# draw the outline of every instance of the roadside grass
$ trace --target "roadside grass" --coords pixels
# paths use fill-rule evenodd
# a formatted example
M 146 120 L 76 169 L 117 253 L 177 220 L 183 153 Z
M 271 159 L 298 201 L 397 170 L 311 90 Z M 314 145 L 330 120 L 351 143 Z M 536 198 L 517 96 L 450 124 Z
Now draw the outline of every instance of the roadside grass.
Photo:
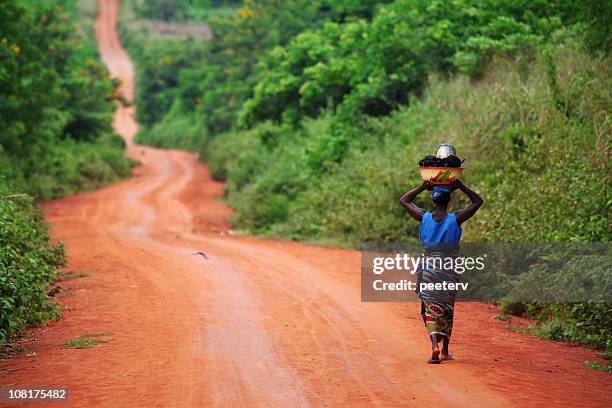
M 95 339 L 76 339 L 63 344 L 63 348 L 73 348 L 82 349 L 93 348 L 97 346 L 97 345 L 101 343 L 105 343 L 106 341 Z
M 602 353 L 598 353 L 602 358 L 606 360 L 607 364 L 605 365 L 595 361 L 586 360 L 584 361 L 584 365 L 589 368 L 607 372 L 612 373 L 612 366 L 610 363 L 612 359 L 612 353 L 606 352 L 600 352 Z
M 612 373 L 612 365 L 608 364 L 609 365 L 605 366 L 597 362 L 590 361 L 585 359 L 584 364 L 585 366 L 592 369 L 609 372 L 610 373 Z
M 64 273 L 60 275 L 60 279 L 58 280 L 68 280 L 86 277 L 90 275 L 89 274 L 85 272 L 71 272 L 67 273 Z
M 112 333 L 108 332 L 87 332 L 82 335 L 83 338 L 96 337 L 107 337 L 112 335 Z
M 103 343 L 108 343 L 110 340 L 103 340 L 99 337 L 106 337 L 112 334 L 111 333 L 99 332 L 94 332 L 92 333 L 84 333 L 80 338 L 64 343 L 62 347 L 64 348 L 68 348 L 87 349 L 96 347 Z
M 502 326 L 502 328 L 508 329 L 514 332 L 521 333 L 527 333 L 527 331 L 518 327 L 519 326 L 511 325 L 504 325 L 506 326 Z

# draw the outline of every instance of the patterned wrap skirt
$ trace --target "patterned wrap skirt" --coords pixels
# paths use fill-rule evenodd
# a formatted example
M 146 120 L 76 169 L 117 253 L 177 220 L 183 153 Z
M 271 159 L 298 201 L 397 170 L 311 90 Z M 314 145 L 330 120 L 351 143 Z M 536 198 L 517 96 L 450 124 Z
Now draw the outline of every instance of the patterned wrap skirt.
M 433 262 L 419 266 L 417 270 L 417 294 L 421 302 L 421 314 L 427 330 L 430 335 L 434 334 L 443 335 L 449 338 L 452 333 L 455 301 L 457 290 L 420 290 L 421 283 L 454 283 L 460 283 L 459 275 L 454 270 L 441 268 Z M 446 259 L 454 254 L 433 252 L 423 254 L 429 258 L 441 257 Z

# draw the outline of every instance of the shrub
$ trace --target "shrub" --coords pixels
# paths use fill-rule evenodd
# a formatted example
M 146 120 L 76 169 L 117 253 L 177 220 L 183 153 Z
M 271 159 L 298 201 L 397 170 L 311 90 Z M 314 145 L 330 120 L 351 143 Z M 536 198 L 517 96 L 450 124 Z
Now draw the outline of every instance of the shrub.
M 0 178 L 0 343 L 5 343 L 14 335 L 19 333 L 26 325 L 42 322 L 59 315 L 56 307 L 47 294 L 50 284 L 57 277 L 56 268 L 65 262 L 64 248 L 60 245 L 51 244 L 47 230 L 41 220 L 41 215 L 30 196 L 22 197 L 6 198 L 16 192 L 9 189 L 4 180 Z

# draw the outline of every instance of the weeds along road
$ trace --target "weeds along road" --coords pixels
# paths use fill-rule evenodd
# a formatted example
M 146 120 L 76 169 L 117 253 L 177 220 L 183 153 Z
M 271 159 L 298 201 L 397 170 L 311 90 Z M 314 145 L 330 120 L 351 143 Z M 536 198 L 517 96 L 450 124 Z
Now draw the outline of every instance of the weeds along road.
M 493 407 L 502 406 L 611 406 L 612 390 L 609 374 L 585 368 L 582 362 L 595 356 L 594 351 L 535 339 L 501 328 L 506 323 L 495 320 L 496 308 L 482 304 L 458 304 L 452 349 L 458 360 L 440 365 L 425 365 L 430 345 L 416 304 L 360 303 L 359 252 L 296 243 L 226 235 L 229 210 L 218 201 L 223 186 L 211 180 L 207 170 L 193 154 L 134 145 L 132 138 L 137 129 L 133 108 L 120 107 L 115 115 L 115 127 L 127 142 L 129 156 L 141 162 L 133 177 L 98 191 L 47 203 L 44 208 L 55 238 L 65 242 L 69 255 L 69 270 L 86 273 L 85 277 L 62 282 L 65 292 L 59 298 L 68 309 L 62 322 L 33 331 L 37 341 L 24 344 L 24 353 L 1 362 L 0 383 L 3 387 L 47 386 L 68 387 L 70 399 L 60 407 L 194 407 L 411 406 Z M 102 58 L 114 77 L 122 78 L 124 96 L 132 101 L 134 91 L 133 68 L 116 32 L 118 0 L 100 0 L 96 31 Z M 92 336 L 105 342 L 92 349 L 62 348 L 62 344 L 74 339 Z M 210 259 L 191 254 L 203 250 Z

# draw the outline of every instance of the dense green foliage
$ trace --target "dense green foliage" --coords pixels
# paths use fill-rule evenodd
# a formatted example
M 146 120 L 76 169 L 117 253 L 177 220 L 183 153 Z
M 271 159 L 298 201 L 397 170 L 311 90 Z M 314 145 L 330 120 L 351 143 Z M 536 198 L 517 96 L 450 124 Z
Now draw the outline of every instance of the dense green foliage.
M 146 134 L 149 128 L 160 122 L 160 115 L 169 115 L 161 121 L 168 125 L 175 120 L 182 121 L 186 115 L 194 115 L 201 134 L 215 134 L 235 128 L 238 114 L 258 80 L 268 70 L 262 60 L 268 51 L 275 47 L 284 45 L 294 36 L 304 30 L 321 26 L 327 21 L 342 21 L 370 15 L 375 5 L 384 1 L 364 0 L 355 0 L 340 2 L 330 0 L 320 1 L 301 0 L 285 1 L 274 0 L 248 1 L 231 16 L 217 15 L 209 19 L 215 39 L 207 45 L 196 40 L 170 39 L 152 42 L 150 33 L 134 29 L 140 26 L 136 19 L 137 15 L 130 10 L 138 6 L 135 0 L 125 1 L 120 26 L 122 38 L 136 62 L 138 82 L 137 100 L 139 120 L 144 127 L 142 133 Z M 341 3 L 347 4 L 345 8 L 340 7 Z
M 23 196 L 8 198 L 9 192 L 0 178 L 0 337 L 0 343 L 4 343 L 27 324 L 38 323 L 57 316 L 56 309 L 47 296 L 50 283 L 57 275 L 55 268 L 64 262 L 63 246 L 54 246 L 50 244 L 48 233 L 41 220 L 40 214 L 31 197 Z
M 114 135 L 111 128 L 111 118 L 117 96 L 115 83 L 109 79 L 108 75 L 97 58 L 95 46 L 83 31 L 77 34 L 74 19 L 78 15 L 74 1 L 66 0 L 62 2 L 13 0 L 5 3 L 0 10 L 0 53 L 2 57 L 0 68 L 0 164 L 0 172 L 18 188 L 42 198 L 56 197 L 67 193 L 97 186 L 127 174 L 130 168 L 122 155 L 121 140 Z
M 466 161 L 465 181 L 482 194 L 487 204 L 463 228 L 466 241 L 564 242 L 610 242 L 609 207 L 611 123 L 609 10 L 597 2 L 501 0 L 414 1 L 309 1 L 259 2 L 245 1 L 233 16 L 209 20 L 215 37 L 208 45 L 196 41 L 159 44 L 144 41 L 124 23 L 124 36 L 132 46 L 137 63 L 143 126 L 139 140 L 161 146 L 183 147 L 199 151 L 215 177 L 226 181 L 226 199 L 235 209 L 234 225 L 245 232 L 348 246 L 369 242 L 416 241 L 418 225 L 406 216 L 397 202 L 402 193 L 419 182 L 416 162 L 441 142 L 454 143 Z M 544 336 L 610 348 L 610 305 L 600 298 L 587 303 L 521 303 L 516 311 L 541 320 L 535 331 Z M 537 269 L 504 283 L 515 286 L 504 305 L 516 304 L 521 288 L 538 279 Z M 607 281 L 610 272 L 607 261 L 598 259 L 591 276 L 594 285 Z M 557 281 L 569 291 L 567 276 L 583 262 L 571 259 Z M 462 206 L 465 198 L 455 193 L 453 207 Z M 422 196 L 417 204 L 428 208 L 428 197 Z
M 286 47 L 274 49 L 270 55 L 266 72 L 254 89 L 254 96 L 244 105 L 243 120 L 248 123 L 269 119 L 279 120 L 283 118 L 295 120 L 305 116 L 316 116 L 323 107 L 341 105 L 351 115 L 367 114 L 374 116 L 386 115 L 400 104 L 406 104 L 411 94 L 420 95 L 431 72 L 451 73 L 460 70 L 475 76 L 481 74 L 487 58 L 494 52 L 512 53 L 520 48 L 532 47 L 546 39 L 574 10 L 566 6 L 553 10 L 548 2 L 536 1 L 461 1 L 399 0 L 382 9 L 369 23 L 363 20 L 343 24 L 329 23 L 319 30 L 304 32 L 294 38 Z
M 460 146 L 461 156 L 467 158 L 466 181 L 482 194 L 487 203 L 464 230 L 465 239 L 473 240 L 519 241 L 609 241 L 608 197 L 606 189 L 610 168 L 608 159 L 610 123 L 605 111 L 611 102 L 608 88 L 602 85 L 610 75 L 607 62 L 589 58 L 570 45 L 555 49 L 550 59 L 548 51 L 529 66 L 528 71 L 519 63 L 502 60 L 491 69 L 486 78 L 477 83 L 464 76 L 448 81 L 433 77 L 424 97 L 388 117 L 367 119 L 359 125 L 334 122 L 331 115 L 308 121 L 297 131 L 288 126 L 260 125 L 247 132 L 237 132 L 214 139 L 204 153 L 215 174 L 226 176 L 228 200 L 236 209 L 236 223 L 249 231 L 301 239 L 329 239 L 354 245 L 369 241 L 403 241 L 417 238 L 418 227 L 397 204 L 398 196 L 420 181 L 415 163 L 427 152 L 431 152 L 441 140 Z M 421 206 L 428 206 L 427 197 L 422 197 Z M 553 82 L 551 70 L 556 72 Z
M 610 278 L 612 259 L 612 251 L 608 246 L 607 253 L 591 254 L 587 253 L 579 254 L 564 246 L 563 250 L 557 249 L 539 259 L 525 272 L 511 280 L 511 290 L 502 303 L 502 313 L 533 316 L 538 320 L 538 325 L 527 330 L 550 339 L 584 343 L 593 346 L 608 350 L 612 349 L 612 337 L 609 332 L 612 325 L 612 309 L 609 302 Z M 538 298 L 538 302 L 527 302 L 523 300 Z M 580 251 L 584 251 L 585 245 L 578 245 Z
M 56 276 L 56 267 L 64 262 L 63 248 L 52 244 L 32 196 L 38 199 L 54 198 L 74 192 L 91 189 L 129 174 L 129 164 L 123 155 L 123 141 L 113 133 L 111 126 L 112 111 L 118 98 L 117 83 L 111 80 L 98 58 L 93 36 L 91 14 L 78 25 L 79 9 L 74 0 L 50 1 L 5 0 L 0 8 L 0 308 L 0 343 L 4 343 L 28 324 L 41 322 L 57 315 L 57 311 L 47 294 L 50 284 Z

